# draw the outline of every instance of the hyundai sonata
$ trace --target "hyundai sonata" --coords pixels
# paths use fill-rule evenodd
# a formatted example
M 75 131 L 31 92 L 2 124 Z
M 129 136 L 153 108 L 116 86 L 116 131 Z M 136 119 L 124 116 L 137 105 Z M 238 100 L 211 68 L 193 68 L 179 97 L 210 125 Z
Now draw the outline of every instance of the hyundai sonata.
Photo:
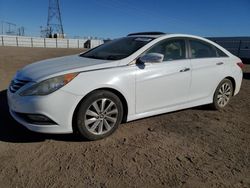
M 241 60 L 217 44 L 204 38 L 190 35 L 176 34 L 166 34 L 158 32 L 147 32 L 145 33 L 134 33 L 122 38 L 111 41 L 81 54 L 45 60 L 28 65 L 16 73 L 8 89 L 8 101 L 12 117 L 30 130 L 45 133 L 71 133 L 76 130 L 84 137 L 91 140 L 101 139 L 111 134 L 116 130 L 120 123 L 164 113 L 211 103 L 213 108 L 222 109 L 228 104 L 231 98 L 239 92 L 242 80 L 242 64 Z

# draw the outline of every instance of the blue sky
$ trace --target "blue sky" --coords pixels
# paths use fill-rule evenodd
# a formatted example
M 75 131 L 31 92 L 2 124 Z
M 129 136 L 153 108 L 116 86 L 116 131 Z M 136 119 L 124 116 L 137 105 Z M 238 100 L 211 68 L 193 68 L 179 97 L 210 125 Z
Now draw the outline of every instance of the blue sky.
M 60 4 L 64 29 L 68 37 L 81 36 L 93 36 L 107 38 L 114 38 L 126 35 L 128 33 L 142 31 L 160 31 L 172 33 L 182 33 L 193 34 L 203 36 L 250 36 L 250 0 L 169 0 L 146 0 L 142 1 L 130 0 L 60 0 Z M 0 0 L 0 20 L 12 22 L 20 26 L 24 26 L 26 35 L 40 36 L 40 26 L 45 26 L 47 21 L 48 4 L 48 0 Z

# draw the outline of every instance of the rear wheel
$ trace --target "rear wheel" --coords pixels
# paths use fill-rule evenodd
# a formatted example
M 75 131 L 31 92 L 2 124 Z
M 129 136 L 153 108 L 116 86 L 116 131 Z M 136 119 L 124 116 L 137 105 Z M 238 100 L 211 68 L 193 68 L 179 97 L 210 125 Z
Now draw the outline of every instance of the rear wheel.
M 90 140 L 96 140 L 101 139 L 110 135 L 116 130 L 121 122 L 123 114 L 123 108 L 122 104 L 120 100 L 114 93 L 104 90 L 100 90 L 93 93 L 86 98 L 81 104 L 79 110 L 77 114 L 77 128 L 81 135 L 86 138 Z
M 212 107 L 217 110 L 223 109 L 229 102 L 233 94 L 233 87 L 232 83 L 229 79 L 225 79 L 221 81 L 216 90 L 214 94 Z

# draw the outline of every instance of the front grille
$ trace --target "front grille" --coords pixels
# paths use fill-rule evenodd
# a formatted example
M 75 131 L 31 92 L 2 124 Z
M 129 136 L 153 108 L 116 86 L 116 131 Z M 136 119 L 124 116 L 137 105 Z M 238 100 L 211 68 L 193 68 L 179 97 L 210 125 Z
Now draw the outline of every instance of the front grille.
M 17 79 L 13 79 L 15 80 L 12 80 L 10 86 L 9 85 L 9 90 L 13 93 L 14 93 L 29 82 L 31 81 Z

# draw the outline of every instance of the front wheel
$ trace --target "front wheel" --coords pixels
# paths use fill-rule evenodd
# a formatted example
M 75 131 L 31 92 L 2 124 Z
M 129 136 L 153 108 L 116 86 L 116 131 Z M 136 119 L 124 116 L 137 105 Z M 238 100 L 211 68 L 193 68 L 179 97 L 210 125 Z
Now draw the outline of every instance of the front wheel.
M 223 109 L 229 102 L 233 94 L 233 87 L 232 83 L 229 79 L 225 79 L 221 81 L 216 90 L 214 94 L 213 100 L 212 107 L 217 110 Z
M 90 140 L 96 140 L 101 139 L 110 135 L 117 129 L 122 120 L 123 112 L 123 107 L 121 102 L 119 98 L 113 93 L 109 91 L 101 90 L 95 92 L 91 94 L 84 100 L 82 102 L 78 111 L 77 116 L 77 128 L 81 135 L 86 138 Z

